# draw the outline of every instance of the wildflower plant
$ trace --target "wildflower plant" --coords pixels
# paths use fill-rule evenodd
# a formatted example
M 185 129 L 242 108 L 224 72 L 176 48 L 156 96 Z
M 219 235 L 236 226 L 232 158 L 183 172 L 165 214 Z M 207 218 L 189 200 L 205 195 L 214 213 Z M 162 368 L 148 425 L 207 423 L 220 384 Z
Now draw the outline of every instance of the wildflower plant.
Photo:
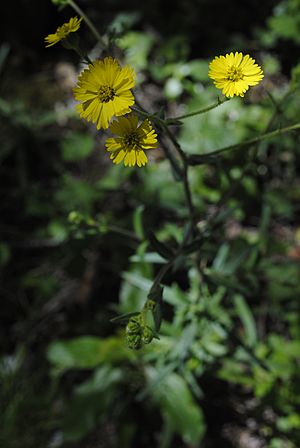
M 107 40 L 101 36 L 90 20 L 73 0 L 69 0 L 63 3 L 70 6 L 82 17 L 70 19 L 68 23 L 57 29 L 56 33 L 45 38 L 48 47 L 65 39 L 69 34 L 77 31 L 83 19 L 107 56 L 91 61 L 86 54 L 82 59 L 88 65 L 78 76 L 77 85 L 74 89 L 74 96 L 78 103 L 77 109 L 81 118 L 95 125 L 97 130 L 103 133 L 108 129 L 110 133 L 107 137 L 105 147 L 99 149 L 108 154 L 114 164 L 124 164 L 124 169 L 144 168 L 148 161 L 147 154 L 157 147 L 162 157 L 168 160 L 175 179 L 179 183 L 174 183 L 174 189 L 183 187 L 186 210 L 186 221 L 183 226 L 182 239 L 171 248 L 155 236 L 153 232 L 149 231 L 139 237 L 152 248 L 164 261 L 153 280 L 145 299 L 145 304 L 143 308 L 115 318 L 114 321 L 125 323 L 125 331 L 127 344 L 130 348 L 139 349 L 147 345 L 158 336 L 163 316 L 162 310 L 164 277 L 185 259 L 194 262 L 201 280 L 201 250 L 204 239 L 211 234 L 222 210 L 218 210 L 215 215 L 207 219 L 203 225 L 201 221 L 191 187 L 189 174 L 191 166 L 211 165 L 216 166 L 222 163 L 222 158 L 225 154 L 242 149 L 245 153 L 262 141 L 293 131 L 300 129 L 300 122 L 293 123 L 288 126 L 271 130 L 272 116 L 266 131 L 247 140 L 203 154 L 186 152 L 177 139 L 177 130 L 184 120 L 210 112 L 235 96 L 244 97 L 248 90 L 261 82 L 264 76 L 263 70 L 250 55 L 232 51 L 224 56 L 217 56 L 210 62 L 207 76 L 211 78 L 217 88 L 221 90 L 224 96 L 218 97 L 214 103 L 189 113 L 165 118 L 162 113 L 150 113 L 136 101 L 133 90 L 135 86 L 135 68 L 124 64 L 113 56 L 112 46 L 107 44 Z M 102 229 L 101 224 L 95 219 L 81 219 L 79 225 L 96 233 Z M 125 231 L 112 226 L 111 230 L 124 235 Z M 78 55 L 83 54 L 78 46 Z M 109 231 L 109 224 L 105 230 Z M 72 225 L 76 224 L 73 218 Z

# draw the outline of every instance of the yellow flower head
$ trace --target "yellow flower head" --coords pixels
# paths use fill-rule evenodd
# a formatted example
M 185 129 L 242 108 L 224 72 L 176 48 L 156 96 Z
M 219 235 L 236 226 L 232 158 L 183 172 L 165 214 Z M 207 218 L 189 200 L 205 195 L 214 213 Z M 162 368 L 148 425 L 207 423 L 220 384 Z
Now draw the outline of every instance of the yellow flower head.
M 256 61 L 248 55 L 243 56 L 243 54 L 238 52 L 232 53 L 223 56 L 215 57 L 209 66 L 210 70 L 208 74 L 210 78 L 212 78 L 216 87 L 222 90 L 223 94 L 228 97 L 232 97 L 235 95 L 243 97 L 245 93 L 250 87 L 258 84 L 264 76 L 263 72 L 260 66 L 254 62 Z
M 45 38 L 45 42 L 47 43 L 46 47 L 49 47 L 54 45 L 60 41 L 66 38 L 70 33 L 75 32 L 79 29 L 82 19 L 82 18 L 78 19 L 78 17 L 72 17 L 69 22 L 64 24 L 60 27 L 58 27 L 55 33 L 49 35 Z
M 77 107 L 81 117 L 96 124 L 98 129 L 103 128 L 108 128 L 109 122 L 113 116 L 121 116 L 131 112 L 130 106 L 134 105 L 134 98 L 130 89 L 135 85 L 135 77 L 134 70 L 128 66 L 122 68 L 114 58 L 107 57 L 102 60 L 91 63 L 80 75 L 78 79 L 78 84 L 74 91 L 75 99 L 81 102 Z
M 144 150 L 153 149 L 157 148 L 157 135 L 154 130 L 151 123 L 148 119 L 145 120 L 138 126 L 138 117 L 133 113 L 129 115 L 119 118 L 110 125 L 110 130 L 120 137 L 108 138 L 106 141 L 106 149 L 111 153 L 110 157 L 115 164 L 120 164 L 124 159 L 124 166 L 133 166 L 137 165 L 140 167 L 147 164 L 148 160 Z

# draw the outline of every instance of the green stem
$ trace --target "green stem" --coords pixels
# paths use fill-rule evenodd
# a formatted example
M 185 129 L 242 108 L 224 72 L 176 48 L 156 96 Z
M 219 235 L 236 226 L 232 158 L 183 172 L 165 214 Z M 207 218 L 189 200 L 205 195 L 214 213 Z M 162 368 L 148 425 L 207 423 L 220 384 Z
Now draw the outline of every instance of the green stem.
M 206 107 L 190 113 L 179 116 L 167 118 L 166 120 L 160 119 L 157 115 L 153 115 L 139 109 L 133 108 L 132 109 L 136 112 L 141 115 L 149 118 L 159 123 L 159 124 L 170 125 L 175 124 L 182 119 L 198 115 L 203 114 L 215 108 L 216 108 L 225 102 L 230 100 L 230 98 L 225 97 L 220 99 L 218 96 L 217 102 L 210 105 Z
M 150 292 L 156 289 L 156 288 L 161 282 L 163 278 L 178 258 L 185 253 L 186 243 L 187 245 L 193 228 L 192 225 L 186 233 L 182 241 L 173 257 L 165 264 L 163 265 L 157 274 L 153 282 Z
M 163 127 L 167 135 L 172 142 L 176 149 L 181 159 L 183 167 L 183 182 L 184 188 L 187 204 L 189 211 L 191 223 L 194 227 L 196 224 L 196 220 L 194 207 L 188 177 L 188 170 L 189 166 L 188 157 L 182 149 L 180 145 L 176 139 L 170 131 L 167 125 L 163 122 Z
M 161 119 L 155 115 L 152 115 L 134 108 L 133 108 L 136 112 L 143 116 L 151 118 L 159 124 L 170 140 L 172 142 L 178 153 L 182 162 L 183 168 L 182 177 L 186 199 L 189 211 L 191 222 L 194 226 L 196 223 L 195 214 L 193 202 L 188 179 L 188 169 L 189 165 L 188 161 L 188 157 L 182 149 L 180 145 L 172 133 L 169 129 L 167 124 L 165 120 Z
M 149 113 L 143 110 L 133 107 L 131 107 L 132 110 L 141 116 L 147 118 L 151 119 L 151 120 L 156 122 L 161 125 L 165 125 L 165 121 L 157 116 L 157 115 Z
M 92 64 L 92 62 L 88 55 L 87 55 L 82 51 L 80 47 L 73 47 L 74 52 L 75 51 L 82 61 L 88 64 Z
M 188 161 L 189 165 L 197 165 L 205 163 L 209 163 L 212 159 L 221 154 L 230 150 L 235 150 L 243 147 L 250 146 L 264 140 L 281 135 L 282 134 L 295 130 L 300 129 L 300 122 L 292 125 L 269 132 L 266 133 L 237 144 L 231 145 L 209 153 L 201 155 L 196 154 L 188 156 Z
M 284 110 L 284 103 L 288 98 L 294 91 L 295 89 L 290 87 L 285 93 L 281 99 L 279 105 L 277 101 L 275 101 L 273 96 L 265 89 L 268 96 L 274 107 L 274 111 L 265 130 L 265 132 L 269 131 L 278 115 L 282 115 Z
M 220 99 L 219 96 L 217 102 L 204 108 L 198 110 L 190 113 L 179 116 L 169 118 L 168 121 L 177 120 L 181 120 L 187 118 L 205 113 L 219 106 L 230 99 L 230 98 L 225 97 L 222 99 Z
M 129 231 L 125 229 L 123 229 L 113 225 L 108 225 L 108 226 L 107 230 L 110 232 L 116 233 L 126 237 L 135 241 L 138 243 L 141 243 L 142 241 L 141 239 L 132 232 Z
M 167 146 L 162 142 L 161 141 L 165 155 L 169 161 L 178 179 L 182 179 L 182 170 L 180 166 L 178 164 L 176 159 L 171 152 Z M 139 115 L 143 117 L 148 118 L 155 122 L 156 122 L 160 129 L 164 130 L 168 129 L 164 120 L 160 119 L 157 115 L 153 115 L 143 110 L 134 107 L 130 108 Z
M 157 122 L 162 129 L 166 134 L 176 149 L 180 157 L 183 166 L 182 177 L 187 204 L 189 211 L 191 223 L 194 225 L 196 224 L 195 214 L 193 202 L 188 179 L 188 170 L 189 164 L 188 157 L 182 149 L 180 145 L 170 130 L 166 121 L 160 118 L 156 115 L 152 115 L 148 113 L 135 108 L 132 108 L 135 112 L 141 115 L 141 116 L 149 118 Z
M 75 2 L 74 0 L 68 0 L 68 4 L 81 16 L 89 28 L 92 33 L 103 49 L 105 49 L 107 46 L 103 39 L 93 24 L 90 20 L 82 10 Z
M 163 265 L 157 274 L 155 278 L 151 287 L 150 292 L 154 291 L 161 282 L 163 278 L 172 266 L 178 256 L 177 254 L 165 264 Z

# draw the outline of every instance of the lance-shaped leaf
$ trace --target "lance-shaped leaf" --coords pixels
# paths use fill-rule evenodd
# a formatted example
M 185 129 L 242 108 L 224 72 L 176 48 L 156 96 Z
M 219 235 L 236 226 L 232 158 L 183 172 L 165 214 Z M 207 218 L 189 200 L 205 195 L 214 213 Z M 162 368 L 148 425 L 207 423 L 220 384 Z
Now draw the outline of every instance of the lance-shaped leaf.
M 157 239 L 153 232 L 150 231 L 148 235 L 148 239 L 151 245 L 159 254 L 160 255 L 164 258 L 168 260 L 174 256 L 173 250 L 170 248 L 164 243 L 163 243 Z

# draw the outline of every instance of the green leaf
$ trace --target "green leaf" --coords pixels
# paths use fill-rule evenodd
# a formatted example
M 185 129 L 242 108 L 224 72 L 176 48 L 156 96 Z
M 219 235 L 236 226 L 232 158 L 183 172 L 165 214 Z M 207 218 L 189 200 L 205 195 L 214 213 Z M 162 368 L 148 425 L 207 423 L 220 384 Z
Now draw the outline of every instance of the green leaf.
M 144 292 L 148 293 L 153 285 L 152 281 L 146 278 L 135 272 L 125 272 L 121 275 L 130 285 L 134 286 Z M 164 301 L 174 306 L 180 305 L 186 301 L 186 294 L 180 290 L 180 289 L 176 284 L 171 287 L 164 286 Z M 141 305 L 142 307 L 142 302 Z
M 136 316 L 140 314 L 140 312 L 129 312 L 113 318 L 109 320 L 111 321 L 109 322 L 120 322 L 129 320 L 132 317 Z
M 244 385 L 250 388 L 253 387 L 254 381 L 253 375 L 249 376 L 245 370 L 245 368 L 243 364 L 231 359 L 225 359 L 222 366 L 218 371 L 217 376 L 223 380 L 227 381 L 231 383 L 239 384 Z
M 94 142 L 93 137 L 89 134 L 76 133 L 72 133 L 72 134 L 66 137 L 62 142 L 62 156 L 65 161 L 75 161 L 80 160 L 88 156 L 93 150 L 94 146 Z
M 168 259 L 172 258 L 174 254 L 172 249 L 157 239 L 153 232 L 150 231 L 148 235 L 147 236 L 151 245 L 158 253 L 160 255 L 164 258 L 168 260 Z
M 125 49 L 126 59 L 129 65 L 133 66 L 137 70 L 142 70 L 148 66 L 149 60 L 148 55 L 155 40 L 153 35 L 134 31 L 130 31 L 118 40 L 118 44 L 124 51 Z
M 152 285 L 152 281 L 151 280 L 144 277 L 135 272 L 123 272 L 122 276 L 128 283 L 133 285 L 143 291 L 148 293 Z
M 135 233 L 138 238 L 142 240 L 144 239 L 144 232 L 142 218 L 143 217 L 144 205 L 141 205 L 135 209 L 133 216 L 133 224 Z
M 213 263 L 213 269 L 217 272 L 223 273 L 224 274 L 226 270 L 226 262 L 228 258 L 230 250 L 229 244 L 225 243 L 219 248 L 219 249 Z
M 72 398 L 68 403 L 68 408 L 63 422 L 64 436 L 67 441 L 78 441 L 95 428 L 99 421 L 110 409 L 117 397 L 117 392 L 116 387 L 121 381 L 123 377 L 121 369 L 113 368 L 110 366 L 106 365 L 96 370 L 92 377 L 77 387 Z
M 164 258 L 156 252 L 146 252 L 148 253 L 141 254 L 137 254 L 130 257 L 130 261 L 136 263 L 140 263 L 142 262 L 147 263 L 151 263 L 160 264 L 165 263 L 165 258 Z
M 256 327 L 254 319 L 251 311 L 249 307 L 244 298 L 240 295 L 235 295 L 234 300 L 236 311 L 243 324 L 245 332 L 245 338 L 247 345 L 252 347 L 256 344 L 257 338 Z
M 223 275 L 231 275 L 235 273 L 241 266 L 245 261 L 251 252 L 251 248 L 248 246 L 244 246 L 236 244 L 231 247 L 228 243 L 224 243 L 220 248 L 214 260 L 213 265 L 213 269 L 214 271 Z
M 201 440 L 205 432 L 205 425 L 202 411 L 195 401 L 185 381 L 177 373 L 171 373 L 166 377 L 151 390 L 152 397 L 158 404 L 161 410 L 163 417 L 173 432 L 179 434 L 185 443 L 190 444 L 198 444 Z M 159 373 L 153 369 L 148 369 L 146 373 L 151 381 L 155 381 L 156 377 Z
M 227 275 L 220 274 L 219 272 L 216 272 L 209 268 L 205 268 L 204 271 L 205 276 L 211 281 L 217 285 L 226 287 L 226 288 L 235 290 L 242 293 L 246 295 L 249 292 L 241 283 L 236 277 Z
M 104 362 L 107 363 L 119 362 L 125 360 L 133 360 L 135 357 L 134 353 L 127 348 L 124 343 L 123 337 L 111 337 L 104 339 L 91 336 L 85 336 L 64 341 L 56 341 L 50 344 L 48 348 L 47 355 L 49 362 L 53 365 L 55 374 L 60 374 L 69 369 L 90 369 L 95 367 Z

